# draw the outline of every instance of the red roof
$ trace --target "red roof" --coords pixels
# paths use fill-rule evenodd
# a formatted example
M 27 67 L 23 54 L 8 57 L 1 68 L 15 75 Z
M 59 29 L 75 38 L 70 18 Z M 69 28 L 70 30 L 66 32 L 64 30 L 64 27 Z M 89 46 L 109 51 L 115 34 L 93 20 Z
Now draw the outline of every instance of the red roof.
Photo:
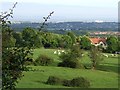
M 91 43 L 93 44 L 97 44 L 101 42 L 106 43 L 106 39 L 104 38 L 90 38 Z

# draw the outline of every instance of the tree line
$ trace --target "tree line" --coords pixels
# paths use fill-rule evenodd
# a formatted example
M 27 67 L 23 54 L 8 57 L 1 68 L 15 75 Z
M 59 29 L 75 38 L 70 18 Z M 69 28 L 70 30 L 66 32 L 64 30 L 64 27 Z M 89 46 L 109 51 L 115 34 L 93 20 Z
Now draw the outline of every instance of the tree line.
M 90 36 L 77 36 L 72 32 L 68 32 L 64 35 L 52 33 L 49 32 L 39 31 L 29 27 L 25 28 L 22 32 L 16 32 L 12 33 L 11 37 L 8 39 L 10 39 L 9 42 L 9 46 L 27 47 L 38 48 L 42 47 L 49 48 L 69 48 L 73 45 L 75 44 L 79 44 L 81 48 L 81 49 L 90 50 L 93 45 L 92 45 L 90 40 Z M 114 36 L 108 36 L 106 41 L 107 47 L 106 49 L 105 49 L 100 46 L 98 47 L 100 48 L 105 52 L 112 53 L 119 52 L 120 48 L 120 37 Z

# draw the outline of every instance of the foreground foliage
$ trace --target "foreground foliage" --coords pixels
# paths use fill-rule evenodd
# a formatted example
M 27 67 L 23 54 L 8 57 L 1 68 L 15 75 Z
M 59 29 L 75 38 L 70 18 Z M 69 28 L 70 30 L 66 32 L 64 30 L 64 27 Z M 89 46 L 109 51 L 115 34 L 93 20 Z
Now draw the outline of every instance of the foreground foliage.
M 22 77 L 22 72 L 27 69 L 25 65 L 24 65 L 27 60 L 29 60 L 30 56 L 32 53 L 31 54 L 31 50 L 30 48 L 22 47 L 15 47 L 15 43 L 16 41 L 13 37 L 13 31 L 10 27 L 10 26 L 8 25 L 12 23 L 7 19 L 10 17 L 12 17 L 13 11 L 13 10 L 15 7 L 17 3 L 16 2 L 12 8 L 11 10 L 10 8 L 10 12 L 3 12 L 2 16 L 1 14 L 0 17 L 0 21 L 2 22 L 0 22 L 2 25 L 2 89 L 5 90 L 14 90 L 17 82 L 18 80 L 18 78 Z
M 3 62 L 2 63 L 2 81 L 3 89 L 11 89 L 13 90 L 15 88 L 16 84 L 16 83 L 18 79 L 19 78 L 23 76 L 22 73 L 24 70 L 28 70 L 27 69 L 25 65 L 25 62 L 29 60 L 29 57 L 28 57 L 31 52 L 29 48 L 9 48 L 7 49 L 2 49 L 5 50 L 1 53 L 3 54 L 2 57 Z

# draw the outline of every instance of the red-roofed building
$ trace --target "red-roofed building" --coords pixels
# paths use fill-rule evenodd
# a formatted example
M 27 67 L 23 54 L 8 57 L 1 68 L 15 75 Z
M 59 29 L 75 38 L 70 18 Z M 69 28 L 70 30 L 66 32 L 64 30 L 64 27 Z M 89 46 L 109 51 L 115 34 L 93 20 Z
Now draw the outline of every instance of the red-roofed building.
M 90 38 L 91 44 L 96 45 L 94 46 L 99 46 L 100 45 L 105 48 L 107 47 L 106 40 L 105 38 Z

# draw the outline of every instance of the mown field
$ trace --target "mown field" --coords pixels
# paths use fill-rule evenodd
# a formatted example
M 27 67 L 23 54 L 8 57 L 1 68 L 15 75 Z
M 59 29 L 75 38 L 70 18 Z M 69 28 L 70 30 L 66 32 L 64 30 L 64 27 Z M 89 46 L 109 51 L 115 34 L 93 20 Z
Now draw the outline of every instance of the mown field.
M 54 61 L 51 65 L 47 66 L 28 66 L 32 68 L 32 70 L 27 72 L 24 72 L 24 77 L 22 77 L 19 81 L 19 82 L 16 87 L 19 88 L 69 88 L 71 87 L 67 87 L 59 85 L 51 85 L 45 84 L 49 76 L 56 76 L 65 79 L 72 79 L 76 77 L 80 77 L 81 76 L 86 78 L 90 81 L 91 85 L 91 88 L 118 88 L 118 57 L 104 57 L 104 59 L 101 63 L 97 70 L 85 69 L 76 69 L 60 67 L 57 67 L 58 62 L 60 62 L 59 55 L 54 54 L 54 51 L 57 49 L 46 49 L 43 48 L 39 49 L 35 49 L 34 52 L 33 58 L 34 60 L 37 59 L 38 56 L 42 54 L 48 55 L 50 57 L 54 59 Z M 84 53 L 85 53 L 83 57 L 81 58 L 80 62 L 87 66 L 89 68 L 91 63 L 90 59 L 87 54 L 88 52 L 85 51 Z

